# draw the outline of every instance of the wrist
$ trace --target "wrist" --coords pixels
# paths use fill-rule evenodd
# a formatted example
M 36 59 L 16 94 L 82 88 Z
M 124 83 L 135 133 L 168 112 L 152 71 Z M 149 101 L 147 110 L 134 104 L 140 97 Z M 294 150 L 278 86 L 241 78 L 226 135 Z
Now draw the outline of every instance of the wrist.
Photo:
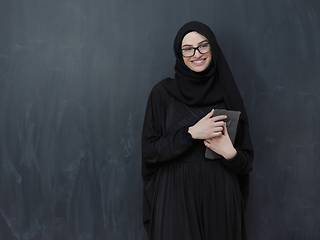
M 226 160 L 230 160 L 234 158 L 237 154 L 237 150 L 234 148 L 233 148 L 223 156 Z
M 194 127 L 192 126 L 188 128 L 188 133 L 190 133 L 190 135 L 191 135 L 193 139 L 197 139 L 195 138 Z

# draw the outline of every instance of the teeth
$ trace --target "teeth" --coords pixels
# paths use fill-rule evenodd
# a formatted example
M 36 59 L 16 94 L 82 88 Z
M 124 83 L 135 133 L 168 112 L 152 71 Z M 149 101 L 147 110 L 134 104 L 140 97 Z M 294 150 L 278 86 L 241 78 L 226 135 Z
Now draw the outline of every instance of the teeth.
M 200 63 L 204 61 L 205 60 L 201 60 L 197 61 L 194 61 L 194 63 Z

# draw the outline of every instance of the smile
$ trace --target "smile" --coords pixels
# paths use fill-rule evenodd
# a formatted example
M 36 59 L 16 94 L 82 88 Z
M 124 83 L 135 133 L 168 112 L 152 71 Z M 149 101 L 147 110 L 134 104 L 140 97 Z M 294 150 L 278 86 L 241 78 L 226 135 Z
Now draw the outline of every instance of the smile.
M 199 66 L 203 64 L 205 62 L 206 58 L 205 59 L 197 60 L 192 61 L 193 64 Z

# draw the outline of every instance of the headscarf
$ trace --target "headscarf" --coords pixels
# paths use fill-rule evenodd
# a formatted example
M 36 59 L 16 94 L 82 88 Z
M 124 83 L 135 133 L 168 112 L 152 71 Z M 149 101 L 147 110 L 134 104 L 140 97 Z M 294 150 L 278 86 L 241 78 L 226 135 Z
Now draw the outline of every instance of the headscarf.
M 168 78 L 163 80 L 161 83 L 170 94 L 185 104 L 193 106 L 204 106 L 213 105 L 219 102 L 224 101 L 227 109 L 241 111 L 241 119 L 248 123 L 248 120 L 243 101 L 235 82 L 227 62 L 217 42 L 215 35 L 208 26 L 200 22 L 192 21 L 181 27 L 176 36 L 174 42 L 174 53 L 176 58 L 175 71 L 175 75 L 174 79 Z M 194 31 L 195 31 L 208 39 L 211 47 L 212 60 L 207 69 L 201 72 L 196 72 L 188 68 L 183 61 L 183 57 L 180 53 L 182 41 L 185 35 Z

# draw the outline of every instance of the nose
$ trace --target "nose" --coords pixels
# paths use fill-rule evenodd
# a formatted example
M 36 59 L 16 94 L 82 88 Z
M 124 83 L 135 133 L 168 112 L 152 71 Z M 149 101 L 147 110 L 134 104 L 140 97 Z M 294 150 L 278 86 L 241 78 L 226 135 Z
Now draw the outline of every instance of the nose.
M 200 49 L 196 49 L 195 52 L 194 57 L 200 57 L 202 55 L 199 50 Z

